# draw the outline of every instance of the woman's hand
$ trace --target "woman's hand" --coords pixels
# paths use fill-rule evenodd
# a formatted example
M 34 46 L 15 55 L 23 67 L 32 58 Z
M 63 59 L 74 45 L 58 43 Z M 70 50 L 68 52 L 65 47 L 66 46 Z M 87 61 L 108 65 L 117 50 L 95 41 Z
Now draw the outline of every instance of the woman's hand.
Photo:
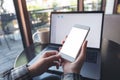
M 41 58 L 36 62 L 32 65 L 28 67 L 29 70 L 31 75 L 33 76 L 31 77 L 34 77 L 43 73 L 48 70 L 49 67 L 53 66 L 57 66 L 58 68 L 59 64 L 58 62 L 60 58 L 60 54 L 59 56 L 57 51 L 50 51 L 48 52 L 47 52 L 41 56 Z
M 74 62 L 70 62 L 66 60 L 63 59 L 62 63 L 64 74 L 71 73 L 78 73 L 79 74 L 82 66 L 84 62 L 86 55 L 86 54 L 87 40 L 86 42 L 85 40 L 79 52 L 79 55 L 78 56 Z

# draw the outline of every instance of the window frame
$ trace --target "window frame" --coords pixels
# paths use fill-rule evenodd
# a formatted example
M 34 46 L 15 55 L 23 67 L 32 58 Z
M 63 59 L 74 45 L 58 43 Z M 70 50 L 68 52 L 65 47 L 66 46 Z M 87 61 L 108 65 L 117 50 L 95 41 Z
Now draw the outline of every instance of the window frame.
M 32 34 L 31 29 L 32 24 L 31 24 L 29 16 L 27 9 L 27 7 L 26 0 L 13 0 L 16 12 L 17 17 L 20 30 L 22 38 L 24 48 L 26 48 L 33 44 Z M 83 6 L 84 8 L 84 0 L 77 0 L 77 11 L 83 11 L 84 10 Z M 101 5 L 101 11 L 105 9 L 103 7 L 105 3 L 103 2 L 107 0 L 102 0 Z
M 15 8 L 17 17 L 20 30 L 21 35 L 24 48 L 26 48 L 30 46 L 32 44 L 33 44 L 32 36 L 30 35 L 32 35 L 31 30 L 31 25 L 30 21 L 29 16 L 26 5 L 26 1 L 24 0 L 13 0 L 13 1 Z
M 17 17 L 20 30 L 23 43 L 24 48 L 26 48 L 33 44 L 32 34 L 31 29 L 31 25 L 32 27 L 29 16 L 27 9 L 26 0 L 13 0 L 13 1 L 15 8 Z M 78 7 L 79 4 L 77 4 L 77 12 L 79 8 Z M 79 0 L 77 0 L 77 3 L 79 3 Z

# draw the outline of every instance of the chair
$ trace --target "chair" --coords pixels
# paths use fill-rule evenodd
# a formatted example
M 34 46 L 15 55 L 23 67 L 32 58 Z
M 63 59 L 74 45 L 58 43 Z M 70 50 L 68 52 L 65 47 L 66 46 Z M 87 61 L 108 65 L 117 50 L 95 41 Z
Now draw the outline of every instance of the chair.
M 9 24 L 5 26 L 4 30 L 4 34 L 8 36 L 8 35 L 12 34 L 13 38 L 12 40 L 16 40 L 14 38 L 14 33 L 15 29 L 13 25 L 10 23 Z
M 1 37 L 2 35 L 9 49 L 10 50 L 11 50 L 10 46 L 5 36 L 4 31 L 0 29 L 0 45 L 2 45 L 2 42 Z
M 3 31 L 1 29 L 0 31 L 0 45 L 2 45 L 1 35 L 2 36 L 3 35 Z

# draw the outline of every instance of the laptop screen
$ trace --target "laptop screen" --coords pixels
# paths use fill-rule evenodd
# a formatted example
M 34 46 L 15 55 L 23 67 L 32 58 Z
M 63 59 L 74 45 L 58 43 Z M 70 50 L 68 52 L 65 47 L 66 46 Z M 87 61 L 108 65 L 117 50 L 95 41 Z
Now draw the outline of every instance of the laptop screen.
M 65 39 L 66 35 L 68 35 L 71 29 L 71 27 L 72 27 L 77 24 L 88 26 L 90 27 L 90 31 L 87 37 L 88 43 L 87 47 L 92 48 L 100 49 L 101 45 L 102 30 L 103 22 L 103 12 L 52 12 L 51 15 L 51 22 L 50 31 L 51 29 L 50 34 L 50 43 L 55 44 L 61 44 L 64 39 Z

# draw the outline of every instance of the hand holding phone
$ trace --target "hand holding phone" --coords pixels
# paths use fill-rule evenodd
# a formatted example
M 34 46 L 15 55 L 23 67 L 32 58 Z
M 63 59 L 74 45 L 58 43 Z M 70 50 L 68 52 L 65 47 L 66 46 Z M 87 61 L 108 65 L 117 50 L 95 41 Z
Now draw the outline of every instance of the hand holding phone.
M 82 45 L 82 44 L 86 38 L 90 29 L 88 26 L 79 25 L 75 25 L 74 28 L 73 26 L 66 40 L 61 49 L 59 53 L 60 53 L 61 57 L 71 62 L 73 62 L 76 58 L 80 49 Z

